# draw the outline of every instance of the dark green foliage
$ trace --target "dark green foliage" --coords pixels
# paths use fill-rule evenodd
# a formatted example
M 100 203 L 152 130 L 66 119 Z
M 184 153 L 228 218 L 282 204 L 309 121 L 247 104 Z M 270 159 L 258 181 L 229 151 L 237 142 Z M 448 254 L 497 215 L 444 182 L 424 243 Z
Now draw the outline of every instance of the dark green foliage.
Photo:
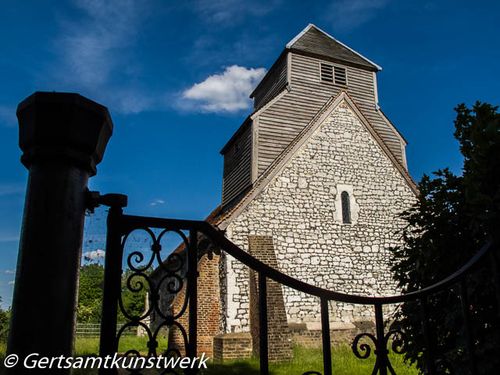
M 8 334 L 9 325 L 10 319 L 10 309 L 8 310 L 3 310 L 0 306 L 0 342 L 6 342 Z M 1 297 L 0 296 L 0 305 L 2 301 Z
M 143 276 L 128 270 L 122 275 L 122 298 L 124 310 L 129 317 L 139 317 L 144 314 L 146 294 L 149 290 L 147 281 Z M 121 311 L 119 314 L 119 321 L 123 321 L 127 320 Z
M 77 321 L 81 323 L 99 323 L 101 320 L 101 314 L 104 279 L 104 267 L 101 265 L 96 263 L 92 263 L 81 266 L 80 273 L 80 277 Z
M 95 263 L 90 263 L 81 267 L 80 272 L 80 278 L 77 321 L 83 323 L 100 323 L 102 314 L 102 304 L 104 280 L 104 268 L 101 264 Z M 131 316 L 140 316 L 144 311 L 147 288 L 141 286 L 141 282 L 145 287 L 147 284 L 141 276 L 132 277 L 127 285 L 127 281 L 132 273 L 129 271 L 125 271 L 122 277 L 122 300 L 125 311 Z M 126 321 L 124 316 L 120 311 L 118 321 Z
M 394 250 L 392 261 L 394 276 L 401 288 L 407 293 L 430 285 L 450 275 L 471 258 L 489 238 L 493 238 L 496 243 L 500 243 L 500 118 L 496 107 L 478 102 L 470 109 L 463 104 L 456 107 L 455 134 L 464 158 L 463 176 L 456 176 L 446 169 L 435 172 L 434 177 L 424 176 L 419 185 L 420 195 L 416 204 L 403 215 L 409 225 L 403 232 L 404 245 Z M 471 320 L 474 348 L 478 372 L 482 374 L 494 373 L 500 366 L 500 359 L 494 348 L 500 344 L 497 294 L 492 269 L 498 261 L 495 250 L 494 255 L 485 262 L 467 279 L 468 311 Z M 428 309 L 433 351 L 438 373 L 468 374 L 470 361 L 466 348 L 464 322 L 459 295 L 459 287 L 455 286 L 450 290 L 431 297 L 425 302 Z M 423 370 L 425 347 L 419 303 L 406 303 L 399 310 L 397 324 L 406 331 L 409 340 L 406 358 Z

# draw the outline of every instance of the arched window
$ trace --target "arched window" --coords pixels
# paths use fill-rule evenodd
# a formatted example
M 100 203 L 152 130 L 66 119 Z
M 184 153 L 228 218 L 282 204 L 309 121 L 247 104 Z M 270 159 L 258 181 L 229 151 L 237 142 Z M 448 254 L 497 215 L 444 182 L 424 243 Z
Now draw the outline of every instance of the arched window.
M 347 191 L 343 191 L 341 194 L 342 215 L 342 222 L 345 223 L 350 224 L 351 222 L 351 218 L 350 199 L 349 194 Z

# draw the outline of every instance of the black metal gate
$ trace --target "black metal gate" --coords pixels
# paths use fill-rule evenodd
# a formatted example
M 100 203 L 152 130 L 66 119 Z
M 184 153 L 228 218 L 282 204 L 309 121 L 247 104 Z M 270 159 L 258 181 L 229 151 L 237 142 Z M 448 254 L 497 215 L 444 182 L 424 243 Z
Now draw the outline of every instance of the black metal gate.
M 424 352 L 427 374 L 436 374 L 436 367 L 432 349 L 432 333 L 430 332 L 427 299 L 436 293 L 451 288 L 456 288 L 459 292 L 465 326 L 464 331 L 470 374 L 476 374 L 474 347 L 469 317 L 466 282 L 468 276 L 476 265 L 489 254 L 493 256 L 492 243 L 485 244 L 469 262 L 456 272 L 440 282 L 419 291 L 397 296 L 385 297 L 368 297 L 339 293 L 314 286 L 288 276 L 256 259 L 227 239 L 222 232 L 206 222 L 123 215 L 120 199 L 108 199 L 109 210 L 105 265 L 105 283 L 100 348 L 100 356 L 114 355 L 118 350 L 118 343 L 124 331 L 130 327 L 142 327 L 148 336 L 148 356 L 159 356 L 158 337 L 160 328 L 176 326 L 182 333 L 186 357 L 197 357 L 197 293 L 198 261 L 204 250 L 199 249 L 200 241 L 208 239 L 214 246 L 230 255 L 258 274 L 260 349 L 260 373 L 269 374 L 268 355 L 267 280 L 271 279 L 283 285 L 319 298 L 321 305 L 323 375 L 332 375 L 331 345 L 328 301 L 373 306 L 375 319 L 375 333 L 368 332 L 359 334 L 352 344 L 353 355 L 362 359 L 369 358 L 373 350 L 376 359 L 372 374 L 396 374 L 389 360 L 389 349 L 398 354 L 405 353 L 405 334 L 397 329 L 385 328 L 383 310 L 384 305 L 414 301 L 420 305 L 423 336 L 427 344 Z M 136 250 L 127 256 L 127 265 L 132 272 L 127 281 L 129 287 L 134 288 L 131 284 L 131 279 L 140 277 L 144 281 L 137 287 L 142 287 L 147 283 L 151 296 L 149 309 L 141 316 L 131 316 L 124 311 L 121 299 L 121 277 L 125 243 L 129 234 L 139 228 L 151 235 L 152 245 L 148 255 Z M 169 292 L 174 294 L 185 288 L 185 297 L 182 308 L 175 314 L 162 311 L 158 306 L 160 284 L 167 282 Z M 184 255 L 174 252 L 164 259 L 162 255 L 161 239 L 167 232 L 175 232 L 181 237 L 185 247 Z M 145 271 L 156 261 L 164 270 L 165 276 L 158 282 L 153 282 Z M 161 317 L 162 323 L 153 331 L 143 321 L 154 312 Z M 179 318 L 189 310 L 189 322 L 187 331 L 179 322 Z M 117 327 L 117 316 L 119 309 L 128 321 L 123 327 Z M 139 351 L 131 350 L 124 355 L 139 355 Z M 144 261 L 141 267 L 134 266 L 134 260 Z M 102 374 L 115 373 L 116 370 L 101 370 Z M 306 374 L 322 374 L 318 371 L 311 371 Z M 185 275 L 181 273 L 180 269 L 186 269 Z M 132 373 L 141 373 L 138 369 Z M 176 373 L 170 369 L 168 373 Z

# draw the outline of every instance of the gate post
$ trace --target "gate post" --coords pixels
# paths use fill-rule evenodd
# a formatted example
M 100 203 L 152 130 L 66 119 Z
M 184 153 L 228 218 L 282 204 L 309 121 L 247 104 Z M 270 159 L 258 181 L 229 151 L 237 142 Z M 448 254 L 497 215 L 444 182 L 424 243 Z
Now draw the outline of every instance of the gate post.
M 113 125 L 107 108 L 80 95 L 72 93 L 36 92 L 19 104 L 17 111 L 19 123 L 19 145 L 23 153 L 21 161 L 29 172 L 22 226 L 12 309 L 12 318 L 7 352 L 19 355 L 19 363 L 10 373 L 21 374 L 26 372 L 22 365 L 23 358 L 30 353 L 38 353 L 42 356 L 68 356 L 72 355 L 76 310 L 78 281 L 88 178 L 96 174 L 96 165 L 101 161 L 108 141 L 112 133 Z M 69 370 L 53 370 L 49 373 L 69 373 Z

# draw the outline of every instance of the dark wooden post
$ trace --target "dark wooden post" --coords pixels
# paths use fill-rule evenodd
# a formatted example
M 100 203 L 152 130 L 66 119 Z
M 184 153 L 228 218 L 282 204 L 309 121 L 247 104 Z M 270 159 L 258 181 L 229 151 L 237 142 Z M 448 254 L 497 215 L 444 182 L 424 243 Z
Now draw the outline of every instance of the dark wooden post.
M 96 174 L 96 166 L 101 160 L 113 129 L 113 125 L 107 108 L 77 94 L 63 93 L 36 92 L 19 104 L 17 111 L 19 123 L 19 144 L 23 154 L 20 160 L 28 170 L 29 174 L 22 226 L 12 309 L 12 318 L 7 352 L 19 355 L 19 363 L 10 373 L 26 373 L 21 364 L 22 358 L 31 353 L 39 353 L 43 356 L 68 356 L 72 353 L 75 322 L 78 281 L 88 178 Z M 53 370 L 49 373 L 67 373 Z

